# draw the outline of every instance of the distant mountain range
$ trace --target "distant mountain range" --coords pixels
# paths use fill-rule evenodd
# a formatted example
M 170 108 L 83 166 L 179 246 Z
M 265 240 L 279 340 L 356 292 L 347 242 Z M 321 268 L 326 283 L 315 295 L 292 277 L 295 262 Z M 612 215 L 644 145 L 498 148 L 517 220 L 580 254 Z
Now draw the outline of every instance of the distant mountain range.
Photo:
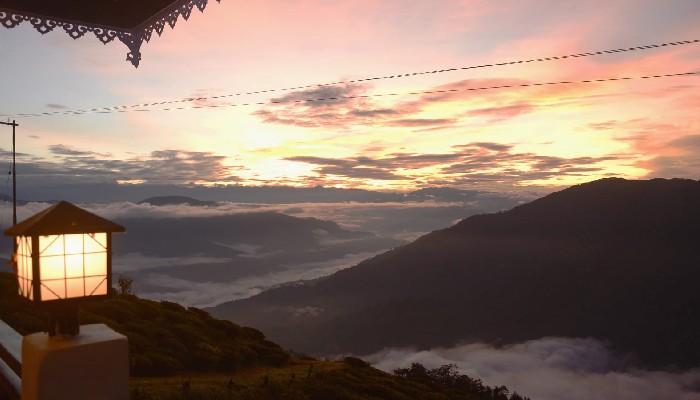
M 208 201 L 204 201 L 185 196 L 157 196 L 155 197 L 151 197 L 144 200 L 138 202 L 137 204 L 148 204 L 156 206 L 177 205 L 206 206 L 216 205 L 218 202 Z
M 387 347 L 410 346 L 421 348 L 451 345 L 468 340 L 504 344 L 550 336 L 593 337 L 610 343 L 614 350 L 632 356 L 644 366 L 700 367 L 700 182 L 680 179 L 637 181 L 610 178 L 575 186 L 504 212 L 472 216 L 451 227 L 425 235 L 414 242 L 372 258 L 310 285 L 278 287 L 253 297 L 223 304 L 209 309 L 212 315 L 255 327 L 286 348 L 317 355 L 349 353 L 366 354 Z
M 226 215 L 167 218 L 118 218 L 114 220 L 127 228 L 126 234 L 114 236 L 115 272 L 125 274 L 134 279 L 137 293 L 147 297 L 162 299 L 168 293 L 166 298 L 189 304 L 213 304 L 242 296 L 255 287 L 268 287 L 283 283 L 274 274 L 289 276 L 292 280 L 313 278 L 335 271 L 342 266 L 326 273 L 313 271 L 328 265 L 342 264 L 345 257 L 356 254 L 373 254 L 403 244 L 402 241 L 366 232 L 345 230 L 333 222 L 310 218 L 301 218 L 274 212 L 253 212 Z M 238 292 L 224 290 L 222 285 L 235 283 Z M 172 279 L 188 281 L 193 284 L 177 283 L 173 286 Z M 215 293 L 208 289 L 209 285 L 222 288 Z M 192 289 L 196 282 L 198 289 Z
M 473 191 L 450 188 L 435 187 L 416 190 L 405 194 L 393 193 L 378 193 L 381 197 L 376 198 L 377 202 L 424 202 L 429 201 L 452 202 L 466 203 L 486 200 L 490 200 L 489 207 L 496 207 L 500 206 L 507 208 L 512 207 L 513 203 L 513 199 L 505 196 L 486 192 Z M 168 196 L 156 196 L 148 198 L 138 202 L 137 204 L 148 204 L 156 206 L 177 205 L 210 206 L 218 204 L 218 202 L 212 201 L 203 201 L 187 196 L 170 195 Z M 310 191 L 327 190 L 322 188 L 314 188 L 312 189 L 305 189 Z
M 0 202 L 9 202 L 11 203 L 13 201 L 12 196 L 3 194 L 0 194 Z M 23 205 L 27 204 L 27 201 L 21 199 L 17 199 L 16 203 L 18 204 L 16 205 Z
M 178 196 L 183 196 L 206 201 L 225 201 L 237 203 L 284 204 L 299 203 L 324 203 L 347 202 L 370 203 L 397 202 L 433 200 L 462 202 L 467 199 L 486 201 L 495 205 L 498 201 L 504 206 L 500 209 L 512 207 L 518 200 L 502 194 L 480 191 L 438 187 L 428 188 L 406 193 L 396 192 L 383 192 L 360 189 L 346 189 L 329 187 L 251 186 L 232 185 L 211 187 L 143 184 L 135 185 L 121 185 L 114 183 L 96 183 L 74 184 L 58 183 L 54 186 L 22 186 L 19 195 L 23 200 L 38 201 L 47 201 L 51 199 L 59 199 L 77 203 L 98 203 L 133 202 L 144 199 Z M 540 196 L 530 193 L 525 195 L 530 199 Z
M 329 251 L 337 244 L 345 244 L 346 250 L 362 241 L 372 241 L 376 243 L 370 247 L 377 249 L 391 247 L 402 243 L 396 240 L 378 237 L 372 233 L 344 230 L 335 223 L 314 218 L 301 218 L 275 212 L 253 212 L 226 215 L 172 218 L 118 218 L 114 220 L 128 228 L 127 233 L 114 236 L 116 255 L 135 253 L 156 257 L 177 257 L 198 254 L 210 257 L 235 257 L 240 255 L 257 256 L 263 254 L 285 252 L 285 258 L 289 262 L 295 259 L 295 254 L 312 253 L 318 255 L 324 251 Z

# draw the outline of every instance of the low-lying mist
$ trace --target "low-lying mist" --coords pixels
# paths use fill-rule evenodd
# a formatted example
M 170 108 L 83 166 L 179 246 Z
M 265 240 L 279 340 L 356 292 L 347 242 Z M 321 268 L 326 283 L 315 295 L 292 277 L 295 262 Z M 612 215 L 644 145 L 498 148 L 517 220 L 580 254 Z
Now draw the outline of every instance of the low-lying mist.
M 147 203 L 118 202 L 102 204 L 77 204 L 89 211 L 126 226 L 126 233 L 114 235 L 113 269 L 115 276 L 124 275 L 133 279 L 135 294 L 149 299 L 174 301 L 187 306 L 207 307 L 231 300 L 253 296 L 268 288 L 295 281 L 316 279 L 355 265 L 363 260 L 412 240 L 430 231 L 446 227 L 475 213 L 492 211 L 518 203 L 518 199 L 473 195 L 466 201 L 456 201 L 452 199 L 374 203 L 360 202 L 266 204 L 211 202 L 204 206 L 187 204 L 152 205 Z M 31 202 L 18 207 L 18 216 L 21 221 L 49 207 L 49 203 Z M 8 256 L 11 250 L 11 240 L 5 240 L 1 251 Z M 243 221 L 243 216 L 260 215 L 265 213 L 270 217 Z M 298 228 L 303 221 L 309 222 L 309 228 Z M 298 240 L 305 234 L 310 237 L 305 243 Z M 293 218 L 270 218 L 271 214 Z M 340 231 L 331 229 L 335 223 Z
M 684 370 L 649 370 L 636 368 L 632 358 L 614 354 L 600 341 L 590 338 L 572 338 L 548 337 L 516 344 L 497 347 L 482 343 L 466 344 L 450 348 L 439 348 L 422 351 L 409 348 L 388 349 L 362 357 L 379 369 L 389 372 L 396 368 L 409 366 L 413 363 L 420 363 L 430 369 L 446 364 L 457 364 L 461 374 L 480 379 L 486 384 L 492 386 L 504 385 L 522 395 L 539 400 L 661 400 L 665 399 L 686 400 L 700 400 L 700 369 Z
M 217 281 L 202 273 L 200 277 L 187 279 L 175 276 L 169 272 L 169 268 L 161 264 L 149 271 L 148 265 L 156 263 L 156 260 L 132 254 L 115 260 L 114 268 L 115 274 L 123 274 L 134 278 L 134 290 L 140 297 L 156 300 L 164 300 L 176 302 L 182 305 L 204 308 L 213 306 L 223 302 L 251 297 L 269 288 L 292 282 L 311 280 L 332 274 L 342 269 L 350 267 L 371 256 L 376 253 L 360 253 L 358 254 L 349 254 L 341 258 L 322 261 L 286 265 L 284 269 L 267 272 L 262 271 L 258 274 L 250 274 L 224 281 Z M 188 265 L 189 260 L 183 257 L 182 259 L 167 260 L 173 268 L 185 266 L 196 268 L 203 266 L 194 260 Z M 138 265 L 144 265 L 143 269 L 138 270 Z

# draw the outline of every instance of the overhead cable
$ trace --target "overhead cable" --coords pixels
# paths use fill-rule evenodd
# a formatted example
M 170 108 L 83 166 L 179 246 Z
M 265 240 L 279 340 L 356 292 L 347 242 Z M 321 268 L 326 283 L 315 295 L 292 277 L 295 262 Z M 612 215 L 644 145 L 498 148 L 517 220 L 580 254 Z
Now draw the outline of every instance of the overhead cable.
M 428 71 L 404 73 L 342 81 L 283 88 L 252 91 L 210 96 L 194 97 L 138 104 L 76 110 L 67 110 L 38 113 L 24 113 L 11 115 L 17 117 L 29 117 L 74 114 L 99 113 L 106 111 L 110 113 L 125 110 L 199 101 L 216 100 L 240 96 L 271 93 L 324 87 L 328 86 L 343 85 L 390 79 L 394 79 L 466 70 L 488 68 L 501 66 L 561 60 L 567 59 L 645 50 L 700 43 L 700 39 L 695 39 L 655 44 L 634 46 L 632 47 L 597 51 L 572 54 L 502 62 L 451 68 L 437 69 Z
M 451 93 L 460 92 L 494 90 L 512 88 L 512 89 L 545 86 L 595 83 L 619 81 L 642 80 L 685 76 L 700 75 L 700 71 L 651 75 L 632 77 L 615 77 L 569 81 L 558 81 L 538 83 L 529 83 L 500 85 L 466 88 L 461 88 L 391 93 L 383 93 L 362 95 L 338 96 L 289 100 L 271 100 L 259 102 L 217 104 L 156 108 L 97 109 L 65 111 L 57 113 L 17 114 L 22 117 L 37 117 L 63 115 L 108 114 L 116 113 L 162 111 L 170 111 L 209 108 L 241 107 L 248 106 L 261 106 L 279 104 L 309 103 L 316 102 L 369 98 Z

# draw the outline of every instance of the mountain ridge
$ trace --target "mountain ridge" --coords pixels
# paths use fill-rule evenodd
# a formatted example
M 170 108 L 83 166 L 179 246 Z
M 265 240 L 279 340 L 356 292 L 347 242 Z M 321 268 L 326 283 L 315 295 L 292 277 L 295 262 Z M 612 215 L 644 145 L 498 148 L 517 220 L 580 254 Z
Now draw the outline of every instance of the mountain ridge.
M 613 344 L 614 350 L 635 355 L 646 366 L 700 366 L 700 326 L 700 297 L 692 286 L 700 277 L 695 248 L 700 236 L 700 183 L 687 179 L 636 181 L 609 178 L 568 188 L 502 213 L 475 215 L 443 230 L 432 232 L 409 244 L 377 256 L 339 272 L 311 287 L 279 288 L 242 301 L 224 304 L 210 310 L 214 315 L 238 319 L 265 332 L 282 345 L 315 354 L 347 353 L 364 354 L 386 347 L 411 346 L 422 348 L 451 345 L 463 341 L 477 340 L 495 343 L 510 343 L 547 336 L 594 337 Z M 306 308 L 316 309 L 316 315 L 301 318 L 290 314 L 290 310 Z M 299 326 L 304 326 L 305 335 L 295 334 Z
M 193 198 L 188 196 L 168 195 L 169 196 L 154 196 L 140 201 L 136 204 L 149 204 L 154 206 L 177 205 L 205 206 L 212 206 L 217 204 L 217 202 L 209 201 L 204 201 Z
M 460 201 L 473 196 L 489 197 L 489 200 L 498 201 L 505 206 L 512 206 L 513 202 L 510 195 L 491 192 L 439 187 L 431 187 L 410 192 L 390 192 L 353 188 L 279 186 L 250 186 L 236 185 L 214 186 L 188 186 L 151 184 L 127 185 L 115 183 L 91 183 L 71 184 L 61 183 L 60 185 L 32 186 L 22 187 L 22 197 L 30 201 L 45 202 L 50 199 L 60 199 L 77 203 L 98 203 L 133 202 L 153 197 L 182 196 L 194 198 L 203 201 L 268 204 L 316 203 L 352 202 L 363 203 L 380 203 L 414 201 L 420 201 L 426 194 L 437 195 L 444 200 Z M 534 197 L 531 192 L 528 197 Z

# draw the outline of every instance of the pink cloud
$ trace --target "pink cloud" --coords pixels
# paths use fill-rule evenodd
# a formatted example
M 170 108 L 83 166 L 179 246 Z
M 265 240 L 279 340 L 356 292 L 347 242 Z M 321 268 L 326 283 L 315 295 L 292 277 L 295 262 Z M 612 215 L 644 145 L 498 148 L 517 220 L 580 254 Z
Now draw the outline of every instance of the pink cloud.
M 470 110 L 467 114 L 470 116 L 480 116 L 489 117 L 490 121 L 498 121 L 510 118 L 531 112 L 535 109 L 535 106 L 528 104 L 515 104 L 511 105 L 492 107 Z
M 683 178 L 697 179 L 700 178 L 700 133 L 686 136 L 668 142 L 658 156 L 648 160 L 638 162 L 637 166 L 644 168 L 648 170 L 648 177 Z

